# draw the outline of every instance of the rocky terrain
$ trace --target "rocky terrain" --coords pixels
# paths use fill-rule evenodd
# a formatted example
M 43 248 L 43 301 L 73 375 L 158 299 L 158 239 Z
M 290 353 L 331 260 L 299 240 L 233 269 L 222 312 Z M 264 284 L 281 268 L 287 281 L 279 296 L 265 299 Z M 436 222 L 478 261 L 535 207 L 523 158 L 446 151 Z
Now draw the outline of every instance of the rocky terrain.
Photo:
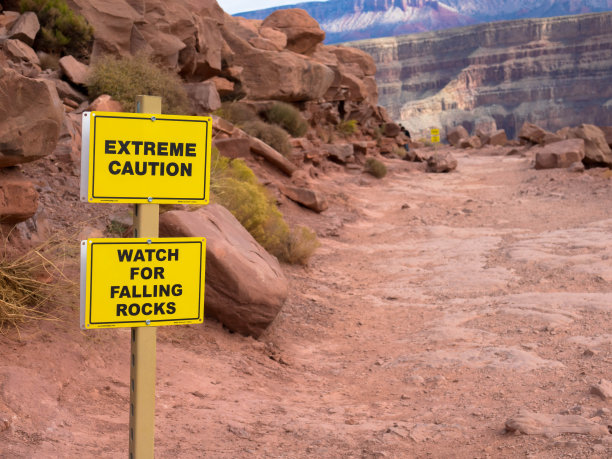
M 479 23 L 526 18 L 539 18 L 607 11 L 612 10 L 612 4 L 607 0 L 565 1 L 561 0 L 533 0 L 529 1 L 505 0 L 384 0 L 329 0 L 325 2 L 307 2 L 239 13 L 237 15 L 252 19 L 263 19 L 277 9 L 296 8 L 304 9 L 319 22 L 327 34 L 326 43 L 333 43 L 392 36 L 438 30 Z
M 493 121 L 511 137 L 515 137 L 525 120 L 552 130 L 582 123 L 612 125 L 612 90 L 608 83 L 612 77 L 612 12 L 549 19 L 533 19 L 485 24 L 437 32 L 356 42 L 351 44 L 373 55 L 377 68 L 377 79 L 381 104 L 387 108 L 392 118 L 400 121 L 412 132 L 422 135 L 431 128 L 437 127 L 448 130 L 459 123 L 471 130 L 478 121 Z
M 364 51 L 322 44 L 324 33 L 310 15 L 294 10 L 276 12 L 263 22 L 229 17 L 211 0 L 142 3 L 73 1 L 95 28 L 91 62 L 107 52 L 125 56 L 144 49 L 182 77 L 195 114 L 210 113 L 227 96 L 257 110 L 279 100 L 294 103 L 309 125 L 304 137 L 294 138 L 286 156 L 218 115 L 213 116 L 213 143 L 226 157 L 243 159 L 272 194 L 288 222 L 313 227 L 321 244 L 306 266 L 283 264 L 266 252 L 227 210 L 215 204 L 198 208 L 176 206 L 162 209 L 160 235 L 208 237 L 204 325 L 162 327 L 158 330 L 156 390 L 156 452 L 157 456 L 233 458 L 262 457 L 608 457 L 612 454 L 610 296 L 609 244 L 612 153 L 611 127 L 582 124 L 553 132 L 525 122 L 515 140 L 489 122 L 469 131 L 460 125 L 445 135 L 451 147 L 410 140 L 377 103 L 374 62 Z M 127 453 L 129 408 L 129 329 L 79 330 L 78 244 L 82 238 L 130 236 L 130 206 L 79 203 L 80 112 L 128 110 L 106 94 L 91 101 L 84 88 L 90 63 L 63 55 L 58 70 L 41 69 L 41 55 L 32 48 L 39 26 L 35 16 L 7 11 L 0 14 L 0 221 L 3 261 L 25 252 L 48 258 L 53 269 L 37 273 L 39 282 L 53 288 L 44 308 L 45 320 L 28 320 L 0 329 L 0 457 L 117 457 Z M 386 166 L 387 176 L 368 173 L 368 162 L 375 159 Z M 347 122 L 356 128 L 341 135 L 340 127 Z

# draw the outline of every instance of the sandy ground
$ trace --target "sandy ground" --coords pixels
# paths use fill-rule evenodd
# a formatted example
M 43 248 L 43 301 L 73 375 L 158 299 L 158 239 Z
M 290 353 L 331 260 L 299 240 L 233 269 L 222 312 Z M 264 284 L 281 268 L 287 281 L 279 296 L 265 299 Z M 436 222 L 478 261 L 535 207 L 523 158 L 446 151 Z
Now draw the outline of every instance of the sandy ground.
M 602 379 L 612 380 L 612 182 L 609 171 L 595 168 L 579 174 L 565 170 L 534 171 L 529 157 L 505 155 L 507 150 L 458 151 L 459 169 L 451 174 L 426 174 L 399 160 L 388 161 L 389 175 L 382 180 L 361 174 L 332 173 L 321 177 L 319 185 L 331 197 L 331 208 L 319 216 L 311 213 L 307 221 L 319 231 L 322 245 L 308 267 L 286 267 L 292 293 L 278 319 L 259 341 L 232 334 L 211 319 L 202 326 L 163 327 L 158 330 L 156 428 L 156 457 L 263 458 L 486 458 L 612 457 L 611 402 L 589 392 Z M 32 323 L 0 337 L 0 458 L 126 457 L 128 444 L 129 329 L 80 332 L 78 325 L 78 302 L 75 296 L 58 309 L 59 321 Z M 506 421 L 526 412 L 556 416 L 541 434 L 529 435 L 505 432 Z M 589 425 L 590 434 L 562 433 L 564 426 Z

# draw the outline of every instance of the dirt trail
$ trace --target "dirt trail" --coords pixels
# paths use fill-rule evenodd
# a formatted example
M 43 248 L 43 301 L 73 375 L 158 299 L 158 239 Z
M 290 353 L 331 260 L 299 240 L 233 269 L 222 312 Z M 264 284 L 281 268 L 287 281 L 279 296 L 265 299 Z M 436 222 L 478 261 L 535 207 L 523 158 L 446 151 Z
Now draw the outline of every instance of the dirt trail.
M 320 186 L 334 196 L 331 209 L 319 219 L 322 245 L 308 268 L 287 267 L 293 293 L 274 325 L 259 341 L 228 333 L 219 325 L 159 328 L 156 424 L 157 457 L 263 458 L 418 457 L 612 457 L 612 436 L 572 434 L 520 435 L 504 433 L 505 422 L 523 409 L 538 413 L 575 415 L 603 426 L 612 424 L 611 403 L 588 392 L 601 379 L 612 379 L 612 243 L 612 181 L 605 170 L 592 169 L 582 174 L 562 170 L 534 171 L 528 157 L 459 154 L 459 171 L 449 174 L 427 174 L 411 171 L 408 162 L 390 161 L 391 174 L 382 181 L 363 175 L 332 175 L 322 178 Z M 0 436 L 0 457 L 121 457 L 127 452 L 128 330 L 78 331 L 78 318 L 73 309 L 61 323 L 44 323 L 22 329 L 22 340 L 10 336 L 0 337 L 4 356 L 0 364 L 0 417 L 10 421 Z

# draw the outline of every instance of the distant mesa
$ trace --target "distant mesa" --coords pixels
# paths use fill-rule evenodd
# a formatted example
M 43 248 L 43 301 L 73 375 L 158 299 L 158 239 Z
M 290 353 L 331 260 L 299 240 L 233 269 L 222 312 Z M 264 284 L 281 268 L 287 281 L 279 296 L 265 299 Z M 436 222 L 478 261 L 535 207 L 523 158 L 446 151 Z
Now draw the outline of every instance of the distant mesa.
M 485 22 L 529 18 L 561 16 L 600 12 L 612 10 L 612 4 L 607 0 L 587 0 L 578 2 L 563 0 L 535 0 L 528 3 L 520 0 L 449 0 L 441 1 L 419 0 L 331 0 L 324 2 L 306 2 L 235 14 L 250 19 L 264 19 L 277 9 L 298 8 L 306 10 L 321 26 L 326 33 L 326 43 L 334 43 L 438 30 L 475 24 Z
M 509 138 L 514 138 L 526 120 L 550 131 L 586 123 L 602 126 L 612 125 L 612 46 L 612 12 L 562 17 L 498 22 L 448 30 L 354 42 L 350 44 L 372 55 L 377 65 L 377 82 L 379 90 L 379 103 L 387 109 L 391 117 L 408 128 L 411 133 L 424 133 L 431 127 L 441 127 L 444 133 L 461 124 L 471 132 L 480 124 L 504 129 Z

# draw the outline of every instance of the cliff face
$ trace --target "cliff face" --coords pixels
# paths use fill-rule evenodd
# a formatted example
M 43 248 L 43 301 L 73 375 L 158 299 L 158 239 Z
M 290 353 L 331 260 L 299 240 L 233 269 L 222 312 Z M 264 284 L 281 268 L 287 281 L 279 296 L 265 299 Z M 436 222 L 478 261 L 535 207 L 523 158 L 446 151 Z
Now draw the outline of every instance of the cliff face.
M 494 121 L 513 137 L 524 121 L 530 121 L 551 130 L 582 123 L 612 125 L 612 12 L 565 17 L 498 22 L 443 31 L 350 43 L 373 56 L 378 68 L 377 75 L 380 103 L 387 108 L 391 116 L 413 131 L 424 131 L 432 127 L 446 128 L 462 124 L 468 129 L 478 122 Z
M 326 33 L 326 42 L 331 43 L 423 32 L 463 26 L 485 22 L 537 17 L 547 17 L 608 11 L 612 9 L 612 0 L 423 0 L 329 0 L 322 2 L 307 2 L 241 13 L 237 15 L 252 19 L 263 19 L 277 9 L 300 8 L 305 10 L 320 23 L 321 27 Z

